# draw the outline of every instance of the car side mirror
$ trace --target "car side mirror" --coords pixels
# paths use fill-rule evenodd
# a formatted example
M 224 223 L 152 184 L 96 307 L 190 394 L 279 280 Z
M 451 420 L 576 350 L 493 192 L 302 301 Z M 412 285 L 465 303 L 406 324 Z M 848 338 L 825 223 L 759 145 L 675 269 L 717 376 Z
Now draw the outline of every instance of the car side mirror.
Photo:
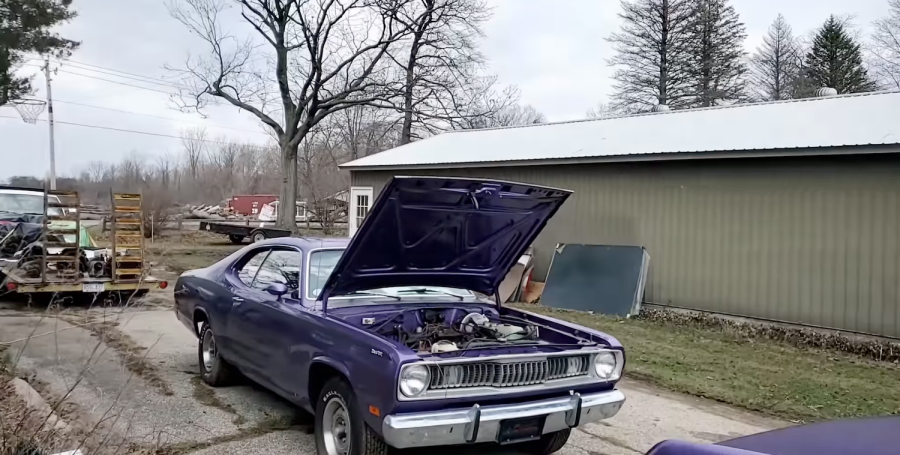
M 265 289 L 268 293 L 275 296 L 280 297 L 289 292 L 287 286 L 281 283 L 272 283 Z

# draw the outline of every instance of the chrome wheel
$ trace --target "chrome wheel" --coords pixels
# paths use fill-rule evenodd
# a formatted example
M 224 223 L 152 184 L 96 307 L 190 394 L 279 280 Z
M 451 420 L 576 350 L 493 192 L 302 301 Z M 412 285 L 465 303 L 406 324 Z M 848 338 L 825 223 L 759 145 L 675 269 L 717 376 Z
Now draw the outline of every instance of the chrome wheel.
M 203 336 L 201 352 L 202 352 L 202 365 L 206 373 L 210 373 L 213 368 L 217 353 L 216 348 L 216 344 L 214 336 L 211 330 L 206 330 Z
M 351 429 L 348 409 L 343 399 L 339 396 L 332 396 L 326 404 L 322 418 L 322 433 L 326 450 L 329 455 L 349 455 L 351 446 Z
M 256 232 L 258 233 L 254 234 L 252 239 L 254 243 L 259 242 L 260 242 L 266 239 L 266 238 L 265 234 L 261 232 Z

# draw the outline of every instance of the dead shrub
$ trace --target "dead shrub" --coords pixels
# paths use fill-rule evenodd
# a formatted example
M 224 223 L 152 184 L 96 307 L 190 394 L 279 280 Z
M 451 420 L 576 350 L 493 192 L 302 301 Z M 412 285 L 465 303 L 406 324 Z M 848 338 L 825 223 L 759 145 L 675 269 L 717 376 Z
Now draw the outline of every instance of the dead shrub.
M 638 318 L 643 320 L 684 327 L 695 327 L 726 332 L 752 339 L 765 339 L 787 343 L 797 347 L 829 350 L 847 353 L 877 361 L 900 363 L 900 343 L 882 339 L 866 338 L 846 335 L 842 333 L 758 322 L 745 322 L 700 312 L 688 311 L 676 311 L 643 307 Z
M 142 197 L 143 225 L 143 234 L 145 238 L 150 238 L 161 233 L 166 224 L 174 218 L 175 212 L 173 209 L 175 198 L 173 192 L 169 189 L 160 185 L 155 185 L 144 190 Z

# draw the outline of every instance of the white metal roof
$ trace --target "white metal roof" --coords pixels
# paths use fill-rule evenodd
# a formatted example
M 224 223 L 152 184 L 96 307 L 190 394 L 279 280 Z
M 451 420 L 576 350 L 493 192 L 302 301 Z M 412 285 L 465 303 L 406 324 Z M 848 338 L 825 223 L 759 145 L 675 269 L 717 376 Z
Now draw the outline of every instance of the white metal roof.
M 358 168 L 502 163 L 519 164 L 524 160 L 558 160 L 584 158 L 623 157 L 674 153 L 748 151 L 871 145 L 900 144 L 900 92 L 879 92 L 874 93 L 674 111 L 606 119 L 556 123 L 517 127 L 449 132 L 346 163 L 341 167 Z

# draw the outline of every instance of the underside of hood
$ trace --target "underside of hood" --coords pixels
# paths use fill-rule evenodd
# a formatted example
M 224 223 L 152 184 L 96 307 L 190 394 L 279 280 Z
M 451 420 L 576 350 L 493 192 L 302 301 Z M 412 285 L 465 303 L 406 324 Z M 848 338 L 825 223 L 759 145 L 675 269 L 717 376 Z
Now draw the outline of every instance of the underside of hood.
M 385 187 L 373 205 L 365 221 L 349 244 L 323 289 L 322 298 L 373 289 L 398 286 L 436 286 L 465 289 L 493 296 L 507 273 L 571 193 L 570 191 L 517 183 L 476 179 L 425 177 L 395 177 Z

